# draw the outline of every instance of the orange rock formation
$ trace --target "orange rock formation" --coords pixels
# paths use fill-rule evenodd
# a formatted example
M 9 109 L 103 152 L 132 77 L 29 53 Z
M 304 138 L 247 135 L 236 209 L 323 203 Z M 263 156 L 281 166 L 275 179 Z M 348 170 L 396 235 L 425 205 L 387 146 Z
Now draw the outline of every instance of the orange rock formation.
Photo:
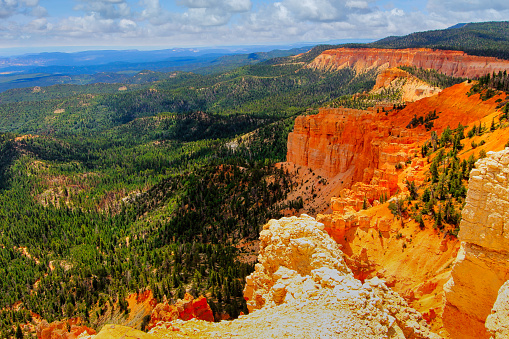
M 322 108 L 317 115 L 301 116 L 296 118 L 293 132 L 289 133 L 287 161 L 314 169 L 321 169 L 327 176 L 331 178 L 341 173 L 352 172 L 353 182 L 362 182 L 369 183 L 373 178 L 379 182 L 386 181 L 381 185 L 395 190 L 393 172 L 395 165 L 408 159 L 409 155 L 418 151 L 412 145 L 419 140 L 419 135 L 408 131 L 398 126 L 383 114 L 378 114 L 368 111 L 343 108 Z M 374 172 L 381 169 L 385 171 Z
M 148 327 L 150 329 L 158 325 L 159 322 L 169 322 L 178 319 L 186 321 L 192 319 L 198 319 L 208 321 L 214 321 L 213 313 L 207 302 L 206 298 L 202 296 L 196 299 L 194 299 L 191 295 L 186 293 L 184 299 L 177 301 L 175 305 L 170 305 L 167 303 L 161 303 L 156 306 L 151 315 L 151 318 Z
M 81 324 L 82 322 L 80 318 L 75 318 L 65 321 L 58 321 L 50 323 L 44 320 L 39 324 L 36 330 L 38 339 L 74 339 L 81 335 L 92 335 L 96 334 L 96 331 Z
M 432 86 L 407 72 L 397 68 L 390 68 L 383 71 L 377 76 L 376 83 L 371 93 L 379 93 L 383 90 L 392 88 L 401 91 L 401 102 L 413 102 L 423 98 L 432 96 L 441 92 L 440 88 Z
M 386 206 L 376 207 L 381 196 L 389 197 L 406 189 L 402 183 L 406 180 L 413 181 L 418 185 L 423 182 L 428 162 L 420 156 L 420 144 L 431 136 L 422 125 L 413 129 L 405 129 L 414 116 L 419 117 L 436 110 L 438 116 L 432 129 L 439 133 L 448 126 L 454 128 L 460 123 L 465 126 L 477 124 L 482 118 L 486 126 L 496 114 L 499 102 L 507 99 L 504 93 L 485 101 L 481 100 L 479 94 L 468 96 L 471 85 L 465 82 L 446 89 L 436 95 L 408 104 L 405 109 L 382 112 L 322 108 L 317 115 L 304 116 L 296 119 L 294 131 L 289 135 L 287 161 L 327 174 L 330 182 L 334 182 L 340 173 L 350 173 L 350 180 L 330 203 L 331 214 L 318 215 L 317 220 L 323 223 L 327 232 L 340 244 L 348 259 L 347 263 L 357 278 L 364 279 L 376 276 L 382 277 L 408 300 L 415 300 L 415 307 L 426 312 L 426 318 L 431 322 L 438 318 L 436 326 L 441 327 L 443 287 L 451 275 L 451 265 L 460 245 L 455 237 L 444 237 L 432 229 L 420 230 L 416 223 L 405 219 L 405 229 L 388 211 Z M 502 277 L 490 295 L 495 299 L 498 288 L 503 281 Z M 482 310 L 489 315 L 493 301 Z M 367 211 L 361 210 L 364 204 L 375 207 Z M 396 164 L 402 164 L 403 170 L 395 170 Z M 456 316 L 452 315 L 450 319 L 455 322 Z M 432 253 L 433 260 L 428 259 Z
M 367 70 L 394 67 L 405 65 L 428 69 L 433 69 L 445 74 L 452 76 L 474 78 L 488 73 L 509 70 L 509 61 L 490 57 L 472 56 L 460 51 L 439 50 L 425 49 L 382 49 L 368 48 L 364 49 L 348 48 L 340 48 L 324 51 L 311 62 L 308 67 L 326 70 L 335 70 L 347 67 L 352 67 L 358 72 L 363 72 Z
M 465 82 L 446 89 L 436 95 L 410 103 L 403 110 L 392 110 L 386 113 L 343 108 L 322 108 L 317 115 L 301 116 L 296 118 L 293 132 L 289 134 L 288 141 L 287 162 L 319 170 L 328 178 L 332 178 L 339 174 L 349 173 L 352 183 L 361 182 L 390 188 L 391 194 L 397 189 L 397 177 L 394 169 L 397 164 L 409 160 L 416 153 L 420 152 L 419 143 L 429 138 L 429 132 L 422 126 L 412 129 L 405 128 L 414 116 L 424 116 L 430 112 L 436 111 L 439 119 L 433 120 L 434 125 L 433 129 L 439 133 L 448 126 L 455 128 L 459 123 L 466 126 L 481 119 L 497 110 L 498 101 L 506 99 L 504 94 L 497 95 L 487 101 L 482 101 L 479 94 L 468 96 L 471 85 Z

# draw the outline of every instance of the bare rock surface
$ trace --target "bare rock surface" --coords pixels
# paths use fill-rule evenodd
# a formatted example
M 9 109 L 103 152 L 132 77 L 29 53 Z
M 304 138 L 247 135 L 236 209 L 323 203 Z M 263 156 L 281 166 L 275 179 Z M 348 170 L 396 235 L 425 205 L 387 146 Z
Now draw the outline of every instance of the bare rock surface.
M 474 78 L 489 73 L 503 71 L 509 69 L 509 61 L 495 58 L 469 55 L 461 51 L 441 50 L 436 50 L 424 48 L 390 49 L 364 48 L 360 49 L 354 48 L 339 48 L 324 51 L 311 62 L 308 67 L 313 68 L 327 70 L 333 70 L 342 69 L 346 67 L 352 67 L 359 73 L 374 69 L 384 69 L 403 65 L 408 66 L 414 66 L 418 68 L 433 69 L 449 76 Z
M 260 235 L 260 253 L 256 270 L 247 279 L 245 294 L 251 313 L 247 315 L 241 315 L 237 320 L 215 323 L 194 319 L 183 321 L 179 319 L 167 323 L 160 322 L 150 330 L 148 338 L 177 338 L 181 337 L 204 338 L 381 338 L 440 338 L 430 332 L 420 313 L 408 306 L 404 299 L 387 287 L 384 282 L 378 278 L 367 280 L 363 283 L 355 278 L 347 266 L 337 244 L 324 230 L 324 225 L 306 215 L 268 221 Z
M 504 284 L 499 290 L 497 299 L 492 310 L 492 313 L 488 316 L 485 324 L 487 329 L 490 333 L 492 335 L 491 339 L 498 339 L 509 338 L 509 280 L 504 283 Z
M 260 247 L 259 262 L 255 267 L 255 271 L 247 279 L 245 294 L 251 314 L 246 317 L 231 322 L 230 327 L 245 328 L 261 322 L 266 325 L 259 329 L 265 333 L 264 337 L 329 338 L 430 338 L 438 337 L 429 331 L 420 313 L 409 307 L 403 299 L 385 285 L 384 281 L 377 278 L 367 280 L 363 283 L 355 278 L 343 259 L 343 255 L 337 244 L 324 230 L 324 225 L 306 215 L 268 221 L 260 235 Z
M 461 242 L 461 247 L 454 265 L 451 278 L 444 288 L 446 292 L 446 304 L 444 310 L 444 323 L 452 338 L 486 338 L 490 336 L 485 327 L 486 318 L 490 314 L 497 297 L 499 289 L 509 278 L 509 148 L 499 152 L 489 152 L 487 157 L 476 162 L 475 167 L 470 174 L 469 186 L 465 206 L 462 212 L 462 220 L 458 237 Z

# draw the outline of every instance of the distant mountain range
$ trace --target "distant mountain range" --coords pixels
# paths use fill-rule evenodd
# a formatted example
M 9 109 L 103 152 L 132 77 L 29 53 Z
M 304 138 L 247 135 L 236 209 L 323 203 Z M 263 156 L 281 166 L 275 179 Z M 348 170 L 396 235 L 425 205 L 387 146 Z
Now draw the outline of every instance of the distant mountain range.
M 63 84 L 88 84 L 101 82 L 112 83 L 139 83 L 148 79 L 151 81 L 168 78 L 170 72 L 181 71 L 202 74 L 218 73 L 234 69 L 241 66 L 250 65 L 276 58 L 286 57 L 310 51 L 303 61 L 310 61 L 325 50 L 339 47 L 378 48 L 425 48 L 460 50 L 472 55 L 487 56 L 509 59 L 509 21 L 504 22 L 460 23 L 446 29 L 414 33 L 404 36 L 391 36 L 374 42 L 362 43 L 349 43 L 345 40 L 338 40 L 331 44 L 324 44 L 313 47 L 312 44 L 297 44 L 293 45 L 230 47 L 211 49 L 180 48 L 149 51 L 129 50 L 98 50 L 69 53 L 56 52 L 34 53 L 17 56 L 0 58 L 0 92 L 14 88 Z M 145 70 L 156 71 L 150 77 L 138 76 L 140 72 Z

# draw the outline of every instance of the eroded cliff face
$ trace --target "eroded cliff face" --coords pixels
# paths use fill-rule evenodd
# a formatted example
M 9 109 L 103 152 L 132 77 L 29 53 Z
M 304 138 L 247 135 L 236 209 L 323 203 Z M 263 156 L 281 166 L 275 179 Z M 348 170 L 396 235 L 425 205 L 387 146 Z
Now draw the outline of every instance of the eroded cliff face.
M 462 219 L 458 236 L 461 241 L 461 248 L 453 268 L 452 277 L 444 288 L 446 292 L 446 303 L 444 311 L 444 323 L 452 338 L 488 338 L 489 335 L 485 328 L 485 322 L 496 300 L 499 289 L 509 278 L 509 214 L 509 148 L 498 152 L 488 152 L 488 157 L 477 162 L 470 175 L 466 204 L 462 212 Z
M 152 310 L 150 321 L 147 327 L 149 329 L 159 326 L 157 324 L 168 322 L 179 319 L 186 321 L 193 319 L 200 319 L 206 321 L 214 321 L 214 315 L 205 297 L 201 296 L 195 299 L 190 294 L 186 293 L 183 299 L 180 299 L 173 305 L 166 303 L 168 302 L 157 304 L 153 311 Z
M 439 93 L 442 91 L 440 88 L 432 86 L 407 72 L 397 68 L 388 68 L 380 73 L 377 77 L 375 86 L 373 88 L 372 93 L 380 93 L 384 90 L 393 89 L 401 91 L 401 101 L 406 102 L 413 102 Z
M 374 69 L 379 70 L 391 67 L 404 66 L 413 66 L 426 69 L 433 69 L 449 76 L 474 78 L 489 73 L 507 70 L 509 69 L 509 61 L 490 57 L 472 56 L 460 51 L 437 50 L 427 49 L 382 49 L 368 48 L 364 49 L 348 48 L 341 48 L 324 51 L 311 62 L 308 67 L 317 69 L 328 70 L 337 70 L 352 66 L 359 73 Z
M 289 133 L 288 144 L 287 162 L 293 163 L 313 169 L 320 169 L 327 177 L 332 178 L 337 175 L 349 172 L 351 181 L 369 183 L 374 177 L 389 188 L 396 188 L 389 181 L 395 165 L 402 161 L 406 161 L 410 152 L 418 151 L 413 146 L 419 139 L 419 135 L 415 133 L 410 133 L 403 128 L 395 125 L 387 116 L 370 111 L 366 111 L 343 108 L 322 108 L 317 115 L 301 116 L 296 118 L 293 132 Z M 384 170 L 379 173 L 375 173 L 376 169 Z
M 79 337 L 91 336 L 96 334 L 96 331 L 84 325 L 84 322 L 79 318 L 74 318 L 63 321 L 56 321 L 49 324 L 45 319 L 38 325 L 36 330 L 37 338 L 44 339 L 73 339 Z
M 352 183 L 347 188 L 357 182 L 382 186 L 387 185 L 393 193 L 396 189 L 394 171 L 396 164 L 407 160 L 420 151 L 420 142 L 429 139 L 430 133 L 422 126 L 412 129 L 405 128 L 413 117 L 423 117 L 434 110 L 438 116 L 432 129 L 440 133 L 448 126 L 453 129 L 461 123 L 464 127 L 478 121 L 490 114 L 496 112 L 500 101 L 505 100 L 506 94 L 499 94 L 485 101 L 481 100 L 479 94 L 467 96 L 472 85 L 465 82 L 446 89 L 435 95 L 410 103 L 403 110 L 389 110 L 385 112 L 378 112 L 373 109 L 364 111 L 344 108 L 322 108 L 317 115 L 300 116 L 296 118 L 293 132 L 289 134 L 288 141 L 287 162 L 317 170 L 326 177 L 333 178 L 340 174 L 344 174 L 341 179 Z

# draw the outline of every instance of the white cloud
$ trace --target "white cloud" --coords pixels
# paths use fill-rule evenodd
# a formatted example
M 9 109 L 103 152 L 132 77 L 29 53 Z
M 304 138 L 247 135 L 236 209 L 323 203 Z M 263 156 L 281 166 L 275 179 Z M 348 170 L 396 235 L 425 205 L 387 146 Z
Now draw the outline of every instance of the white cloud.
M 39 6 L 39 0 L 0 0 L 0 18 L 4 19 L 15 15 L 20 14 L 28 16 L 34 16 L 41 17 L 46 15 L 46 11 L 43 7 Z
M 136 22 L 133 21 L 128 19 L 121 19 L 119 22 L 119 28 L 123 31 L 131 31 L 137 28 L 137 26 Z
M 250 0 L 181 0 L 176 3 L 186 10 L 181 16 L 173 16 L 173 20 L 187 25 L 208 26 L 219 26 L 228 24 L 234 15 L 241 13 L 248 13 L 252 8 L 252 4 Z
M 509 2 L 506 0 L 471 0 L 467 1 L 461 0 L 429 0 L 427 6 L 428 10 L 439 13 L 450 12 L 454 13 L 457 12 L 470 12 L 490 10 L 498 11 L 509 10 Z
M 83 11 L 88 14 L 95 13 L 102 18 L 111 19 L 116 19 L 130 17 L 131 15 L 131 9 L 125 0 L 80 0 L 80 3 L 73 8 L 78 11 Z
M 255 3 L 251 0 L 177 0 L 178 11 L 170 12 L 166 2 L 158 0 L 76 0 L 75 15 L 62 18 L 48 16 L 46 9 L 40 6 L 39 0 L 0 0 L 0 43 L 25 39 L 34 43 L 57 44 L 82 44 L 159 45 L 177 46 L 190 45 L 259 44 L 304 41 L 316 42 L 352 38 L 374 39 L 392 35 L 402 35 L 417 31 L 445 28 L 459 22 L 505 20 L 509 17 L 509 3 L 497 0 L 471 0 L 467 2 L 456 0 L 429 0 L 424 8 L 424 0 L 415 0 L 410 7 L 402 0 L 393 0 L 390 6 L 374 0 L 266 0 Z
M 339 20 L 344 19 L 345 12 L 343 10 L 345 2 L 343 1 L 315 0 L 284 0 L 282 4 L 297 20 L 326 21 Z
M 366 9 L 370 6 L 369 5 L 366 1 L 357 1 L 353 0 L 351 1 L 347 1 L 345 5 L 346 5 L 347 8 L 351 8 Z
M 51 30 L 53 26 L 50 22 L 49 24 L 47 18 L 39 18 L 33 20 L 25 27 L 25 31 L 41 31 L 45 32 Z
M 177 2 L 180 6 L 183 6 L 189 8 L 201 8 L 216 9 L 221 10 L 227 12 L 234 12 L 236 13 L 249 11 L 252 7 L 252 4 L 250 0 L 181 0 Z

